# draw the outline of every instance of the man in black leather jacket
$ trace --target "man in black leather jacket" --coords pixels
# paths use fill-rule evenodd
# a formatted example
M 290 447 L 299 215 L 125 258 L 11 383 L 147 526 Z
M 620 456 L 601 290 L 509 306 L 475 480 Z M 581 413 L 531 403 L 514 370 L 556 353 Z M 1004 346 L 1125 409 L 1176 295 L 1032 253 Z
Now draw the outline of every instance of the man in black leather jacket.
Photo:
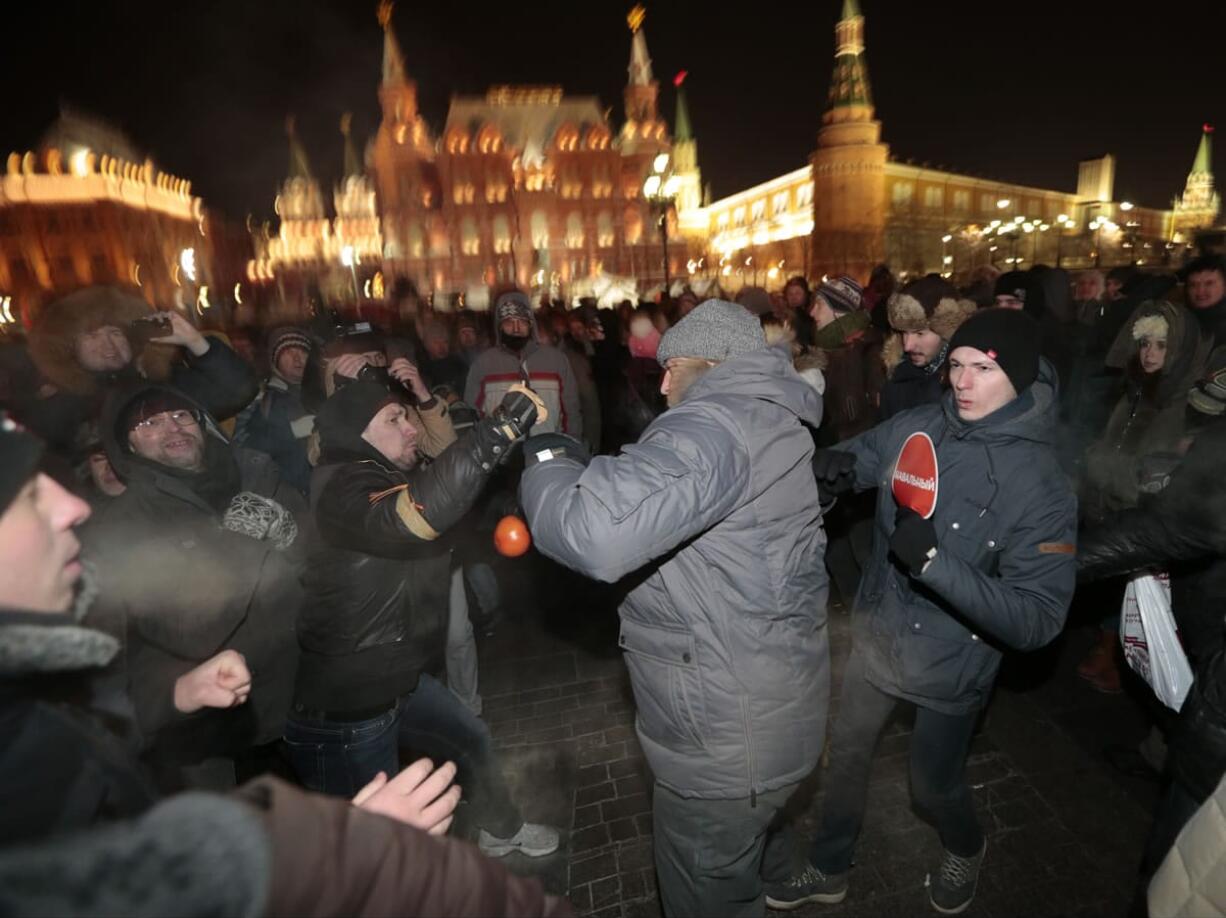
M 395 773 L 400 745 L 460 765 L 462 786 L 472 791 L 482 850 L 496 856 L 516 851 L 535 857 L 556 851 L 558 836 L 553 829 L 524 822 L 513 803 L 493 755 L 488 728 L 433 676 L 444 649 L 450 586 L 450 543 L 442 537 L 472 506 L 493 470 L 545 411 L 537 396 L 520 385 L 489 415 L 424 468 L 417 467 L 417 433 L 398 398 L 355 360 L 338 367 L 339 382 L 352 375 L 358 378 L 337 389 L 316 414 L 322 454 L 311 483 L 312 505 L 320 545 L 312 554 L 303 580 L 307 595 L 298 630 L 302 653 L 294 704 L 286 737 L 298 776 L 311 789 L 349 797 L 380 772 Z M 404 371 L 393 363 L 392 376 Z
M 1170 575 L 1173 612 L 1195 679 L 1169 737 L 1171 783 L 1156 815 L 1146 853 L 1147 871 L 1155 870 L 1184 824 L 1216 787 L 1226 770 L 1226 623 L 1222 601 L 1226 598 L 1226 485 L 1221 476 L 1221 457 L 1226 449 L 1226 367 L 1220 367 L 1189 394 L 1189 419 L 1199 416 L 1203 426 L 1182 463 L 1170 476 L 1169 484 L 1147 504 L 1114 515 L 1081 538 L 1078 553 L 1079 580 L 1083 582 L 1149 570 L 1168 570 Z

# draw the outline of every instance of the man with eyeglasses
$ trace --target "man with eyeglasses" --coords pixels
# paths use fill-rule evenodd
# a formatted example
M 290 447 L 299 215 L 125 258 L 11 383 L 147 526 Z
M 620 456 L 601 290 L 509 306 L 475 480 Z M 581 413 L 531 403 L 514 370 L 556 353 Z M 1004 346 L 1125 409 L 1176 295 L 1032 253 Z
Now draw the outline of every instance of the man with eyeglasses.
M 262 758 L 250 750 L 278 741 L 289 705 L 298 658 L 294 627 L 301 602 L 301 542 L 294 513 L 306 510 L 300 494 L 283 480 L 271 457 L 230 444 L 200 405 L 172 387 L 139 383 L 115 390 L 105 404 L 99 432 L 110 462 L 127 486 L 83 532 L 87 559 L 95 564 L 102 596 L 91 615 L 94 624 L 124 640 L 127 657 L 116 670 L 134 703 L 136 724 L 167 785 L 230 786 L 236 779 L 235 764 L 259 771 Z M 228 648 L 243 653 L 252 672 L 251 701 L 245 706 L 183 716 L 175 703 L 175 682 L 185 672 Z

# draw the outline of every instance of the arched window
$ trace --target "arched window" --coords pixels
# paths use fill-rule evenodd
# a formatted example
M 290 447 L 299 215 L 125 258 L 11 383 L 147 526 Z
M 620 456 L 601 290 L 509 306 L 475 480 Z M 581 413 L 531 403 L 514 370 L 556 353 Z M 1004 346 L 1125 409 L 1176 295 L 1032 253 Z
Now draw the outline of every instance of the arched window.
M 615 233 L 612 216 L 608 211 L 601 211 L 598 216 L 597 221 L 597 239 L 599 247 L 610 247 L 614 245 L 615 241 Z
M 543 210 L 537 210 L 532 213 L 530 224 L 531 228 L 532 245 L 534 249 L 544 249 L 549 247 L 549 229 L 547 216 Z
M 503 214 L 499 214 L 494 217 L 492 227 L 494 252 L 500 254 L 505 254 L 511 252 L 511 236 L 508 218 Z
M 638 244 L 641 240 L 642 232 L 642 216 L 638 208 L 627 208 L 624 217 L 624 230 L 626 243 L 632 245 Z
M 471 216 L 463 218 L 461 225 L 461 251 L 466 255 L 476 255 L 480 253 L 480 240 L 475 221 Z
M 573 249 L 580 248 L 584 245 L 584 232 L 582 216 L 578 211 L 573 211 L 567 216 L 566 233 L 566 246 Z

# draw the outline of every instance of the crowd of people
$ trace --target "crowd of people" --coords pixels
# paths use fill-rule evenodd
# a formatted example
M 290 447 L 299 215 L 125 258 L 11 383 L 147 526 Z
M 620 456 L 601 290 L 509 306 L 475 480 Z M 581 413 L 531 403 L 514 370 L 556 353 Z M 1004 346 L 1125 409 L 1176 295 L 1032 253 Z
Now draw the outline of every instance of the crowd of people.
M 1175 273 L 980 269 L 962 289 L 936 274 L 899 281 L 882 265 L 864 286 L 847 276 L 790 279 L 780 291 L 675 288 L 658 301 L 601 309 L 499 291 L 489 312 L 437 312 L 402 284 L 392 327 L 345 321 L 323 305 L 301 326 L 207 331 L 120 288 L 79 289 L 43 307 L 26 339 L 0 349 L 0 716 L 5 720 L 0 901 L 7 912 L 260 913 L 567 914 L 570 906 L 498 864 L 505 855 L 549 856 L 564 843 L 558 828 L 530 821 L 512 794 L 482 715 L 476 626 L 494 628 L 507 607 L 506 571 L 491 538 L 503 516 L 522 515 L 542 557 L 592 580 L 620 584 L 620 642 L 635 695 L 637 733 L 653 775 L 654 853 L 665 915 L 746 914 L 843 900 L 856 885 L 852 866 L 875 743 L 898 704 L 914 707 L 910 788 L 945 849 L 927 885 L 933 908 L 951 915 L 971 905 L 988 845 L 963 770 L 1005 652 L 1036 650 L 1057 638 L 1072 610 L 1100 629 L 1077 674 L 1100 693 L 1135 688 L 1121 652 L 1119 612 L 1127 579 L 1145 571 L 1169 573 L 1172 610 L 1195 681 L 1179 712 L 1146 703 L 1154 730 L 1134 758 L 1166 783 L 1140 874 L 1165 896 L 1197 894 L 1197 877 L 1169 881 L 1179 832 L 1216 790 L 1226 768 L 1224 487 L 1214 465 L 1226 437 L 1226 261 L 1206 255 Z M 786 805 L 822 760 L 826 805 L 806 852 L 785 816 Z M 855 640 L 832 724 L 828 609 L 850 612 Z M 474 845 L 446 837 L 460 805 Z

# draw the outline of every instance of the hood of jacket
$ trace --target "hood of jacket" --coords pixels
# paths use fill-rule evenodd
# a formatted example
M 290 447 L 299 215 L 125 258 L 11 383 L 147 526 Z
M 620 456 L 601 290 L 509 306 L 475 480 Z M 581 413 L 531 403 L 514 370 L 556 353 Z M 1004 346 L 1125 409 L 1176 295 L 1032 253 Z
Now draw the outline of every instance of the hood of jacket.
M 813 387 L 795 372 L 789 353 L 779 347 L 766 347 L 720 363 L 703 375 L 685 394 L 683 402 L 714 395 L 732 395 L 759 399 L 776 404 L 795 415 L 806 424 L 816 427 L 820 424 L 822 415 L 822 400 Z
M 138 376 L 159 381 L 169 379 L 174 364 L 178 358 L 178 347 L 153 343 L 143 344 L 132 335 L 130 325 L 134 320 L 150 316 L 153 312 L 145 301 L 116 287 L 89 287 L 61 298 L 47 305 L 39 315 L 29 335 L 29 352 L 39 371 L 59 389 L 75 395 L 92 396 L 117 378 Z M 85 369 L 76 358 L 76 341 L 79 336 L 107 325 L 121 329 L 127 338 L 134 358 L 128 369 L 117 374 L 98 374 Z
M 172 481 L 185 486 L 216 508 L 225 506 L 231 497 L 241 489 L 241 474 L 230 443 L 213 419 L 199 402 L 172 386 L 144 381 L 131 381 L 120 385 L 109 394 L 103 406 L 99 432 L 109 460 L 117 475 L 127 484 L 157 484 Z M 127 432 L 118 428 L 126 410 L 134 401 L 156 393 L 173 396 L 193 406 L 199 415 L 204 439 L 206 470 L 201 474 L 172 468 L 136 455 L 128 445 Z
M 1133 325 L 1140 319 L 1151 316 L 1161 316 L 1168 323 L 1167 354 L 1154 398 L 1157 405 L 1165 405 L 1185 397 L 1203 363 L 1210 342 L 1201 335 L 1201 327 L 1187 308 L 1165 301 L 1158 300 L 1143 302 L 1127 319 L 1114 341 L 1105 361 L 1107 366 L 1125 370 L 1138 351 L 1138 343 L 1132 336 Z
M 1040 357 L 1039 375 L 1035 382 L 1012 401 L 986 417 L 975 421 L 964 421 L 958 414 L 953 389 L 946 392 L 941 402 L 948 432 L 955 437 L 1000 444 L 1012 440 L 1023 440 L 1047 444 L 1054 442 L 1056 423 L 1057 389 L 1057 374 L 1050 362 Z

